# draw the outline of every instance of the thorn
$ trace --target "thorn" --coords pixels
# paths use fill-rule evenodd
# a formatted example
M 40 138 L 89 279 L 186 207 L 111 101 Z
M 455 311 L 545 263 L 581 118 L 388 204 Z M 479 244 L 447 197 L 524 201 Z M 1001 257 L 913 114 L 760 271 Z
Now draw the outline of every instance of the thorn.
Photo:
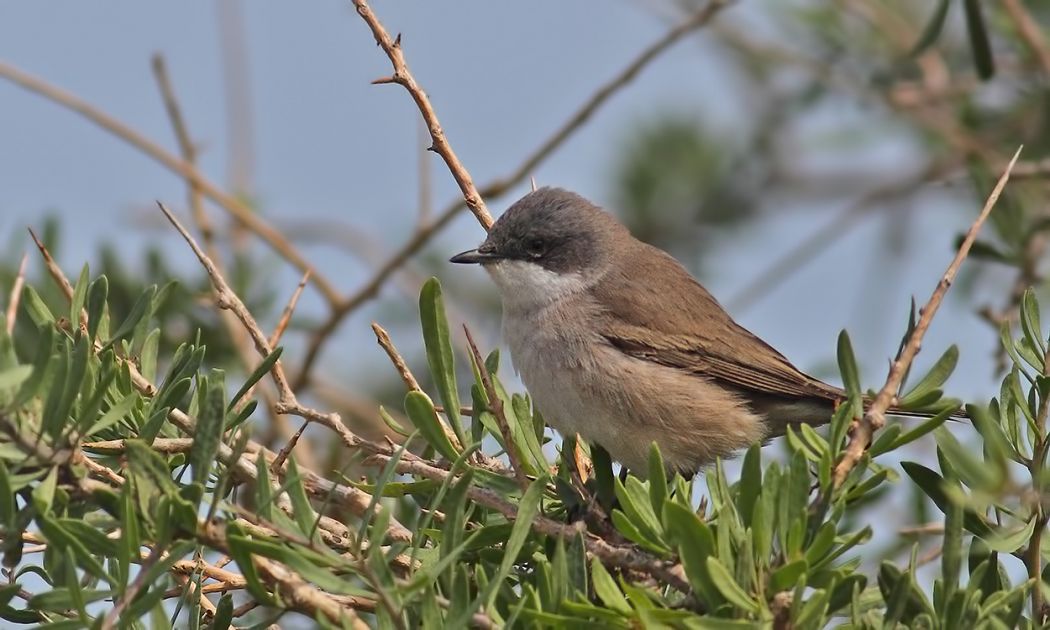
M 435 145 L 433 144 L 429 145 L 426 150 L 432 152 L 437 152 L 437 149 Z
M 536 181 L 535 176 L 530 176 L 531 188 L 531 192 L 536 192 L 537 188 L 537 184 Z
M 400 48 L 401 44 L 401 38 L 402 36 L 400 32 L 396 35 L 395 40 L 393 46 L 395 48 Z
M 371 84 L 376 85 L 395 83 L 396 81 L 395 76 L 384 76 L 371 81 Z

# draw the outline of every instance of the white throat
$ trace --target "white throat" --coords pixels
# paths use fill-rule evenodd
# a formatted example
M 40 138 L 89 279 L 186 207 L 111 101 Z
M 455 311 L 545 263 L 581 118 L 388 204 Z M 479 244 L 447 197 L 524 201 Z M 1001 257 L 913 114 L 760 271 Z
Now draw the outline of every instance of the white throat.
M 583 275 L 576 273 L 564 274 L 552 271 L 532 262 L 516 260 L 503 260 L 485 267 L 499 289 L 505 311 L 529 311 L 539 309 L 586 289 L 588 284 Z

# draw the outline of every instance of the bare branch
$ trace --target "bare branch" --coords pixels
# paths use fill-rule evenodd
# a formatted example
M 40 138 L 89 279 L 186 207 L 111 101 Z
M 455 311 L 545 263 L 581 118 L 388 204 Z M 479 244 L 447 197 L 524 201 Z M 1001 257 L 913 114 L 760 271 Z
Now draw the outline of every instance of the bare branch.
M 307 270 L 304 274 L 283 311 L 276 327 L 269 339 L 269 343 L 271 347 L 276 347 L 288 325 L 303 291 L 309 279 L 311 271 Z
M 378 342 L 388 356 L 404 382 L 407 388 L 411 391 L 422 391 L 422 389 L 407 365 L 403 358 L 394 346 L 392 341 L 387 331 L 374 321 L 371 326 L 376 336 Z
M 427 126 L 432 142 L 431 149 L 442 157 L 460 188 L 462 192 L 465 203 L 485 229 L 490 228 L 494 221 L 477 189 L 469 173 L 459 160 L 446 138 L 436 114 L 426 94 L 418 84 L 408 68 L 401 46 L 401 36 L 392 39 L 369 6 L 366 0 L 352 0 L 359 14 L 367 24 L 375 37 L 376 41 L 387 55 L 393 67 L 394 72 L 389 81 L 402 85 L 409 93 L 415 102 Z
M 1021 0 L 1003 0 L 1002 3 L 1014 26 L 1021 38 L 1034 55 L 1041 68 L 1044 75 L 1050 77 L 1050 47 L 1043 32 L 1043 28 L 1033 17 L 1025 7 Z
M 885 413 L 896 401 L 897 392 L 905 374 L 921 347 L 921 342 L 933 319 L 960 266 L 967 256 L 980 229 L 996 203 L 1009 178 L 1011 171 L 1021 152 L 1019 148 L 995 186 L 980 213 L 968 230 L 954 258 L 938 283 L 926 304 L 920 311 L 920 318 L 897 359 L 893 362 L 885 383 L 860 421 L 854 428 L 849 442 L 833 472 L 834 485 L 839 488 L 870 445 L 875 431 L 880 430 L 885 423 Z

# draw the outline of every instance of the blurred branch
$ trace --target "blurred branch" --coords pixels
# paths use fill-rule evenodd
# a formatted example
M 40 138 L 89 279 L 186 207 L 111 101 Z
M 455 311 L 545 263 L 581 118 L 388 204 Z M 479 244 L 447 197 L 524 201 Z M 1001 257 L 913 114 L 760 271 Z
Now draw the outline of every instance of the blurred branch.
M 1041 67 L 1043 75 L 1050 78 L 1050 48 L 1043 32 L 1043 28 L 1028 11 L 1021 0 L 1003 0 L 1002 4 L 1005 9 L 1022 40 L 1032 53 Z
M 834 487 L 840 487 L 849 473 L 861 458 L 872 441 L 874 433 L 885 424 L 885 413 L 896 401 L 897 393 L 905 374 L 921 347 L 922 340 L 947 291 L 953 282 L 959 268 L 969 253 L 979 231 L 998 199 L 1008 180 L 1012 169 L 1021 152 L 1019 148 L 989 196 L 980 213 L 967 232 L 954 258 L 938 283 L 926 304 L 920 311 L 920 317 L 903 348 L 892 365 L 884 385 L 876 396 L 860 421 L 854 428 L 842 457 L 834 469 Z
M 895 182 L 867 193 L 855 201 L 841 212 L 831 221 L 800 241 L 790 250 L 773 261 L 761 272 L 727 301 L 729 311 L 740 312 L 749 308 L 805 265 L 818 257 L 832 245 L 847 234 L 861 220 L 873 212 L 885 208 L 882 204 L 913 194 L 925 185 L 949 172 L 955 167 L 957 160 L 952 159 L 948 162 L 932 164 L 913 177 L 901 182 Z
M 191 164 L 175 156 L 131 127 L 89 104 L 73 94 L 47 83 L 8 64 L 0 62 L 0 77 L 8 80 L 51 101 L 78 113 L 105 130 L 135 147 L 163 166 L 199 187 L 201 193 L 229 212 L 236 221 L 268 243 L 278 254 L 302 272 L 312 268 L 306 260 L 282 234 L 271 226 L 255 211 L 235 196 L 225 192 L 209 180 Z M 330 305 L 339 304 L 340 294 L 324 275 L 314 272 L 312 281 Z
M 193 168 L 197 168 L 197 152 L 191 138 L 162 55 L 156 53 L 152 58 L 152 68 L 167 112 L 171 121 L 183 160 Z M 188 199 L 194 221 L 201 234 L 204 249 L 218 268 L 222 269 L 222 258 L 216 246 L 214 229 L 203 203 L 201 186 L 191 178 L 185 178 L 188 191 Z M 219 317 L 246 374 L 250 374 L 258 366 L 258 361 L 253 361 L 248 344 L 248 337 L 231 312 L 219 308 Z M 263 389 L 262 396 L 271 419 L 271 427 L 286 441 L 297 434 L 290 426 L 286 417 L 277 412 L 273 392 Z M 301 462 L 308 467 L 313 467 L 313 455 L 308 448 L 300 449 Z M 304 279 L 310 276 L 310 268 L 304 272 Z M 299 290 L 293 295 L 298 296 Z
M 526 178 L 585 123 L 603 105 L 616 93 L 631 82 L 640 72 L 674 44 L 690 33 L 706 25 L 727 4 L 727 0 L 711 0 L 707 5 L 670 30 L 658 40 L 643 50 L 610 80 L 599 87 L 574 113 L 511 172 L 475 190 L 478 199 L 501 196 Z M 466 197 L 451 202 L 432 221 L 420 225 L 398 251 L 379 267 L 371 279 L 355 293 L 349 296 L 333 309 L 328 318 L 312 335 L 301 367 L 294 383 L 296 392 L 309 384 L 310 374 L 325 342 L 348 315 L 363 304 L 376 296 L 389 277 L 417 253 L 468 204 Z M 390 47 L 394 44 L 363 1 L 367 12 L 370 28 L 382 30 Z M 404 61 L 399 43 L 395 53 Z M 479 217 L 479 222 L 487 228 L 486 222 Z
M 12 335 L 14 327 L 25 279 L 25 275 L 28 257 L 28 253 L 23 253 L 15 278 L 10 291 L 7 308 L 5 316 L 5 322 L 6 332 L 8 336 Z
M 283 310 L 276 326 L 268 341 L 271 347 L 276 347 L 283 335 L 289 323 L 304 289 L 309 280 L 310 272 L 308 269 L 304 274 Z
M 224 91 L 224 99 L 228 137 L 227 176 L 229 186 L 238 196 L 249 196 L 254 193 L 253 178 L 255 152 L 253 123 L 255 119 L 254 115 L 250 81 L 252 76 L 244 35 L 244 24 L 241 1 L 232 1 L 215 3 L 216 14 L 219 31 L 219 45 Z

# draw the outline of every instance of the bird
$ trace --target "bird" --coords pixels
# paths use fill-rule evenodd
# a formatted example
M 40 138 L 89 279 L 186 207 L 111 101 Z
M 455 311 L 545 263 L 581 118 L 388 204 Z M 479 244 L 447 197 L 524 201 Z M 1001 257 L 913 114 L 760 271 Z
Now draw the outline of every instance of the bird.
M 783 435 L 789 426 L 803 424 L 817 426 L 828 423 L 838 403 L 846 399 L 846 391 L 802 372 L 770 345 L 735 321 L 711 294 L 671 255 L 634 237 L 619 220 L 584 197 L 561 188 L 543 187 L 524 195 L 501 215 L 478 248 L 452 256 L 451 263 L 479 264 L 489 273 L 502 298 L 502 333 L 514 367 L 545 421 L 564 436 L 574 434 L 603 448 L 627 469 L 645 474 L 652 442 L 657 444 L 668 469 L 689 476 L 754 444 Z

